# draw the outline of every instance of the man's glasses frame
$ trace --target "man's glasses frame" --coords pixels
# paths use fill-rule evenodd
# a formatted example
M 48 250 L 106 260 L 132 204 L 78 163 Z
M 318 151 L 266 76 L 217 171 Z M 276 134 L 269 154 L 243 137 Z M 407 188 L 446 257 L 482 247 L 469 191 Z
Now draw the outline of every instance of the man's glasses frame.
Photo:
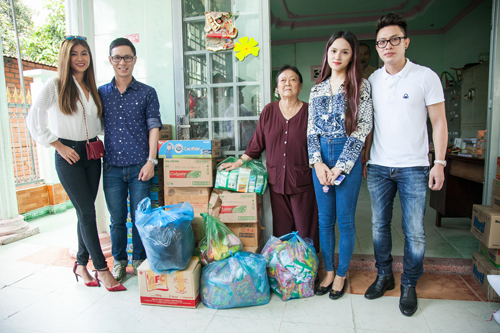
M 137 56 L 130 56 L 128 55 L 123 57 L 115 55 L 115 56 L 110 57 L 113 62 L 117 63 L 121 62 L 122 59 L 126 62 L 128 63 L 133 61 L 136 57 Z
M 389 43 L 393 46 L 397 46 L 401 44 L 401 40 L 408 38 L 409 37 L 392 37 L 388 40 L 382 40 L 378 41 L 375 43 L 377 47 L 381 49 L 385 48 L 388 44 Z

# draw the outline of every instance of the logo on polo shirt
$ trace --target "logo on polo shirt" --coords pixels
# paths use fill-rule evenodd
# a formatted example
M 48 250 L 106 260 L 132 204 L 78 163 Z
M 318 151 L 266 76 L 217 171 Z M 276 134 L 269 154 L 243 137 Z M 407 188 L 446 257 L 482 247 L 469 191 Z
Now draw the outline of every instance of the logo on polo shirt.
M 409 96 L 406 92 L 403 97 L 403 99 L 409 99 Z

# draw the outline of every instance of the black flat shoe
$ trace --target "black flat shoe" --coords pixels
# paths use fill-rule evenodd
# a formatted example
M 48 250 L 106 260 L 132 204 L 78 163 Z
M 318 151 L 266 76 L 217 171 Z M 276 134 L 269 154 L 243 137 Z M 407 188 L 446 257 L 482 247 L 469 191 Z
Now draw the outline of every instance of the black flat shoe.
M 343 287 L 341 291 L 336 291 L 332 289 L 329 294 L 329 298 L 333 300 L 336 300 L 340 298 L 344 295 L 345 291 L 346 283 L 346 278 L 344 281 Z
M 393 290 L 395 287 L 395 282 L 394 277 L 395 276 L 392 275 L 388 276 L 377 276 L 376 280 L 370 286 L 365 293 L 365 298 L 368 299 L 374 299 L 382 297 L 384 293 L 388 290 Z
M 324 287 L 323 287 L 319 285 L 316 287 L 315 288 L 315 295 L 320 296 L 324 295 L 332 290 L 333 280 L 328 286 Z
M 402 285 L 401 286 L 401 293 L 399 305 L 400 310 L 402 314 L 409 317 L 413 315 L 416 311 L 418 307 L 417 295 L 416 292 L 415 287 L 406 287 Z

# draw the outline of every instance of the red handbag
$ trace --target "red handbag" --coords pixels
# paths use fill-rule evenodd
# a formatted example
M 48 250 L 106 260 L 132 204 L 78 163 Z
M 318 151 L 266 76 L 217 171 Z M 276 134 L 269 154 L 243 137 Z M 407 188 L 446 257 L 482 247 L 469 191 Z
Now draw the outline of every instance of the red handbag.
M 105 156 L 105 151 L 103 142 L 97 137 L 96 136 L 96 141 L 92 142 L 89 142 L 87 127 L 86 120 L 86 111 L 84 106 L 82 102 L 80 101 L 82 105 L 83 110 L 84 118 L 86 133 L 87 140 L 86 145 L 87 158 L 90 160 L 94 159 L 96 160 L 101 158 Z

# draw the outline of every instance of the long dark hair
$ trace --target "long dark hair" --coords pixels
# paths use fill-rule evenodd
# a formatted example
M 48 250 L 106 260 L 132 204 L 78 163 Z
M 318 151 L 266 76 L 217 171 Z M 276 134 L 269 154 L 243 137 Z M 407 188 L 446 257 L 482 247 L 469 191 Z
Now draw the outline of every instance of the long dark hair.
M 59 82 L 58 86 L 59 100 L 59 107 L 62 113 L 66 115 L 71 115 L 77 112 L 77 102 L 79 99 L 79 94 L 78 89 L 73 79 L 70 65 L 71 61 L 71 51 L 74 46 L 80 44 L 88 51 L 89 57 L 89 66 L 86 71 L 82 80 L 89 90 L 98 110 L 98 117 L 102 117 L 102 103 L 97 89 L 94 72 L 92 55 L 89 46 L 86 41 L 76 38 L 69 40 L 64 40 L 59 50 L 58 65 L 58 74 Z
M 357 39 L 354 34 L 348 31 L 335 31 L 332 35 L 327 43 L 323 58 L 321 72 L 316 84 L 318 84 L 324 81 L 331 76 L 331 69 L 328 63 L 328 51 L 330 47 L 336 39 L 341 38 L 345 39 L 350 45 L 353 52 L 351 60 L 346 69 L 345 91 L 347 99 L 347 106 L 344 119 L 346 132 L 348 136 L 357 128 L 357 109 L 362 81 L 362 74 L 360 57 L 359 44 Z

